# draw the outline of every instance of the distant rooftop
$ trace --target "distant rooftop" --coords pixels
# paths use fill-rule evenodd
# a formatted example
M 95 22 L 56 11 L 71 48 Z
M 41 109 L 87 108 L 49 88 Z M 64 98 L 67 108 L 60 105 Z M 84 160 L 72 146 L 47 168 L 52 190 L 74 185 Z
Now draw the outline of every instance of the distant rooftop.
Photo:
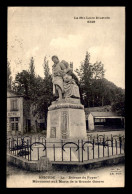
M 13 97 L 23 97 L 23 95 L 19 95 L 17 94 L 13 91 L 7 90 L 7 97 L 10 97 L 8 98 Z
M 86 114 L 89 114 L 91 112 L 111 112 L 111 106 L 110 105 L 106 105 L 106 106 L 95 107 L 91 107 L 87 108 L 84 109 Z
M 107 118 L 105 117 L 110 118 L 120 118 L 123 116 L 118 116 L 116 113 L 112 112 L 91 112 L 91 113 L 93 116 L 94 117 L 98 118 L 96 117 L 102 117 Z

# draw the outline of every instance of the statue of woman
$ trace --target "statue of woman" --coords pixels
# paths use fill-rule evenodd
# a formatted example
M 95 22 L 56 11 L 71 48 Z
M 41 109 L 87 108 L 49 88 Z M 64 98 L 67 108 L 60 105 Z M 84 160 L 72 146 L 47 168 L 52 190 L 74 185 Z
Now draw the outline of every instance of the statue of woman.
M 53 77 L 52 81 L 53 83 L 53 94 L 56 95 L 58 94 L 59 98 L 57 99 L 60 100 L 62 99 L 62 96 L 64 92 L 63 81 L 63 77 L 66 73 L 69 68 L 69 64 L 65 61 L 64 60 L 60 62 L 57 56 L 52 56 L 52 60 L 54 63 L 52 67 L 52 71 Z

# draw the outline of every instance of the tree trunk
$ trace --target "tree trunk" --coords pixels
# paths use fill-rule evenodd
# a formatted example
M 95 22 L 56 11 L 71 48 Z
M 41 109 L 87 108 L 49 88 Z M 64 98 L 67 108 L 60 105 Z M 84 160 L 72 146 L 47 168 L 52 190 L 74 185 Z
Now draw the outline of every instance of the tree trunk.
M 93 108 L 94 106 L 94 96 L 93 98 Z
M 102 98 L 102 106 L 104 106 L 104 95 Z
M 88 99 L 88 107 L 90 107 L 90 104 Z

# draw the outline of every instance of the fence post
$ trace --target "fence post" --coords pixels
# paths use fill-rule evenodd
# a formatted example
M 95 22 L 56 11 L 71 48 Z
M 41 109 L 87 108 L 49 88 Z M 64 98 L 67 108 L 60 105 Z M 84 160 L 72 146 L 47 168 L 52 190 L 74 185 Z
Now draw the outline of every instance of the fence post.
M 87 146 L 87 158 L 89 161 L 89 146 Z
M 18 147 L 18 135 L 17 137 L 17 149 Z
M 32 159 L 31 153 L 32 151 L 30 146 L 30 148 L 30 162 Z
M 102 143 L 102 139 L 100 137 L 100 145 Z
M 14 154 L 14 137 L 13 140 L 13 147 L 12 145 L 13 151 L 13 156 Z
M 17 144 L 16 149 L 17 151 L 16 150 L 18 156 L 18 140 L 17 138 Z
M 47 156 L 47 147 L 46 138 L 45 140 L 45 149 L 46 147 L 45 152 L 45 156 Z
M 93 140 L 93 160 L 94 158 L 94 138 Z
M 99 157 L 99 141 L 98 143 L 98 159 Z
M 13 139 L 11 139 L 11 154 L 13 154 Z
M 121 136 L 120 139 L 120 155 L 121 153 L 122 141 Z
M 28 162 L 29 160 L 29 142 L 27 138 L 27 145 L 28 157 Z
M 26 144 L 25 146 L 25 160 L 26 158 Z
M 61 140 L 61 144 L 62 154 L 62 162 L 63 160 L 63 140 Z
M 82 149 L 82 163 L 83 161 L 83 139 L 82 142 L 82 147 L 81 145 Z
M 71 146 L 70 148 L 70 162 L 71 160 Z
M 24 139 L 22 137 L 21 139 L 22 145 L 21 143 L 22 147 L 24 143 Z
M 108 158 L 109 156 L 109 143 L 108 145 Z
M 116 148 L 116 156 L 117 154 L 117 140 L 115 138 Z
M 39 147 L 37 148 L 38 152 L 38 161 L 39 159 Z
M 80 163 L 80 148 L 79 143 L 80 143 L 78 139 L 78 147 L 79 145 L 78 154 L 78 160 Z
M 98 133 L 97 135 L 97 144 L 98 142 Z
M 55 160 L 55 144 L 53 144 L 53 148 L 54 156 L 54 162 Z
M 9 154 L 10 152 L 10 138 L 9 140 Z
M 112 148 L 112 156 L 113 154 L 113 136 L 111 140 Z
M 103 156 L 104 158 L 104 153 L 105 141 L 104 136 L 103 138 Z
M 16 150 L 15 148 L 15 155 L 16 157 Z M 16 148 L 16 144 L 15 145 L 14 149 L 15 147 Z
M 112 133 L 111 135 L 111 143 L 112 141 Z M 112 144 L 111 145 L 112 147 Z

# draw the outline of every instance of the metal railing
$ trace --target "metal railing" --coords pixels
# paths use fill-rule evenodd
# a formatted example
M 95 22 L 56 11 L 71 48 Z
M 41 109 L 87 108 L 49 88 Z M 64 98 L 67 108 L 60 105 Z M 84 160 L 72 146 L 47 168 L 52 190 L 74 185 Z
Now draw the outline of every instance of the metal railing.
M 43 136 L 19 136 L 9 137 L 7 140 L 7 151 L 12 154 L 16 156 L 22 157 L 30 161 L 36 160 L 40 160 L 41 157 L 47 157 L 52 161 L 57 162 L 66 162 L 64 161 L 71 162 L 84 162 L 90 160 L 106 157 L 108 157 L 116 155 L 125 154 L 125 137 L 123 136 L 115 136 L 111 135 L 110 139 L 104 135 L 98 135 L 93 138 L 93 137 L 89 135 L 86 140 L 81 140 L 69 141 L 65 140 L 55 141 L 49 141 Z

